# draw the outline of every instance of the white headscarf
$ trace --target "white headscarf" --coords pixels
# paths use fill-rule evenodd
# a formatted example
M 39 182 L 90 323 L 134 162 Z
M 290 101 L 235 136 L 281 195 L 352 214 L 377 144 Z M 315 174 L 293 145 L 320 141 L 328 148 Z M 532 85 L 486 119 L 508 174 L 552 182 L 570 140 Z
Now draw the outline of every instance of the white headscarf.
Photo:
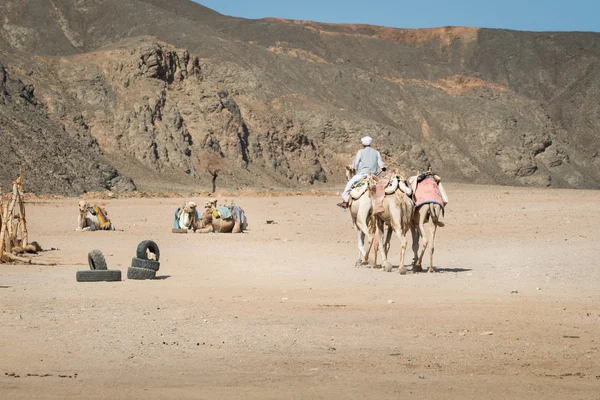
M 373 139 L 369 136 L 364 136 L 366 137 L 361 138 L 361 143 L 365 146 L 370 146 L 372 142 Z

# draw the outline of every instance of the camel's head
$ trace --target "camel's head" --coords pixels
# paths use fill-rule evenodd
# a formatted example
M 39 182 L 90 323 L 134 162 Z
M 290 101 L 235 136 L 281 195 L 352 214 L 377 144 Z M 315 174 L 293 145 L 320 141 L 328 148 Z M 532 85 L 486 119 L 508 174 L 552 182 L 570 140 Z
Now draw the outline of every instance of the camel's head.
M 396 168 L 393 174 L 398 180 L 399 183 L 402 184 L 408 185 L 409 183 L 409 178 L 407 174 L 402 171 Z
M 374 196 L 376 191 L 376 187 L 377 181 L 375 177 L 369 172 L 366 177 L 366 181 L 367 187 L 371 195 Z
M 87 203 L 83 200 L 80 200 L 78 204 L 79 212 L 82 213 L 86 211 L 87 211 L 88 207 Z
M 352 166 L 345 166 L 345 171 L 347 179 L 348 180 L 349 180 L 355 175 L 356 171 Z
M 406 194 L 407 196 L 411 196 L 413 192 L 413 190 L 409 181 L 409 179 L 407 175 L 398 171 L 396 171 L 396 176 L 398 180 L 400 190 Z
M 197 206 L 195 202 L 190 201 L 185 204 L 183 208 L 186 213 L 191 214 L 195 213 L 196 209 Z

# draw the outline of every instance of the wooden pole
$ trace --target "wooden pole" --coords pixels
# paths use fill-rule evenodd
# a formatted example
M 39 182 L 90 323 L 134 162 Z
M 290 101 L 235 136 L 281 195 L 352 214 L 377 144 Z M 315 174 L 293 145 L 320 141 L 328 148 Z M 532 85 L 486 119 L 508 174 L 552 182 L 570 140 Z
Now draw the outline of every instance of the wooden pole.
M 20 229 L 20 222 L 19 215 L 14 210 L 13 214 L 13 218 L 12 241 L 13 246 L 20 246 L 20 241 L 18 240 Z M 15 207 L 18 202 L 18 199 L 15 205 Z
M 3 209 L 4 211 L 3 204 L 3 191 L 1 185 L 0 188 L 0 227 L 1 229 L 3 218 Z
M 13 190 L 12 195 L 7 204 L 3 204 L 3 195 L 1 187 L 0 190 L 0 263 L 4 255 L 10 259 L 31 263 L 33 261 L 26 259 L 22 259 L 11 254 L 13 242 L 17 242 L 17 236 L 20 230 L 21 242 L 21 247 L 24 248 L 28 245 L 28 234 L 26 224 L 23 188 L 22 183 L 22 170 L 20 167 L 20 175 L 13 183 Z M 15 208 L 17 202 L 19 209 L 18 215 L 15 215 Z
M 5 223 L 4 221 L 4 226 L 6 229 L 6 233 L 5 231 L 3 236 L 0 231 L 0 238 L 7 239 L 5 242 L 5 247 L 4 251 L 8 253 L 12 252 L 12 226 L 13 222 L 14 208 L 16 200 L 16 185 L 13 185 L 13 193 L 10 201 L 8 205 L 8 210 Z
M 6 249 L 5 251 L 9 253 L 12 252 L 12 248 L 14 239 L 16 239 L 16 235 L 14 223 L 15 216 L 14 213 L 16 203 L 18 200 L 18 187 L 16 181 L 13 185 L 13 192 L 10 205 L 9 203 L 9 215 L 7 223 L 8 227 L 8 240 L 6 245 Z
M 0 262 L 1 264 L 2 260 L 4 249 L 4 237 L 6 229 L 5 225 L 8 212 L 8 205 L 2 205 L 2 207 L 0 207 L 0 212 L 2 215 L 0 218 Z
M 11 206 L 11 203 L 14 204 L 12 196 L 11 199 L 8 205 L 9 209 L 9 212 L 6 223 L 6 238 L 7 236 L 6 250 L 4 251 L 11 252 L 11 244 L 14 219 L 14 217 L 13 219 L 14 211 L 13 206 Z
M 19 203 L 19 218 L 21 234 L 21 241 L 22 239 L 21 247 L 24 248 L 28 245 L 28 233 L 26 223 L 24 199 L 23 188 L 20 184 L 18 187 Z
M 14 255 L 7 252 L 6 256 L 10 259 L 14 261 L 24 262 L 25 263 L 35 265 L 54 266 L 58 264 L 54 262 L 47 262 L 34 260 L 30 258 L 20 257 Z
M 10 235 L 7 236 L 8 230 L 12 223 L 12 212 L 14 205 L 14 195 L 10 202 L 4 205 L 2 224 L 0 231 L 0 260 L 4 251 L 9 252 L 11 251 L 10 240 Z

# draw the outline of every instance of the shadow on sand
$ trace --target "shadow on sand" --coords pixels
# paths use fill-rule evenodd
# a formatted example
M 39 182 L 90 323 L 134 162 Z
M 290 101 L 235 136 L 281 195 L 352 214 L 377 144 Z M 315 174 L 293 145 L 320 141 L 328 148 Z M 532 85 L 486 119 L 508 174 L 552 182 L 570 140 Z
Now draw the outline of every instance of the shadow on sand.
M 438 273 L 459 273 L 472 271 L 471 269 L 465 268 L 442 268 L 434 266 L 435 272 Z M 423 270 L 418 272 L 414 272 L 410 269 L 409 268 L 409 272 L 417 274 L 420 273 L 428 273 L 428 267 L 423 267 Z
M 442 268 L 434 266 L 435 270 L 435 273 L 460 273 L 472 271 L 472 269 L 464 268 Z M 415 274 L 428 273 L 428 267 L 423 267 L 423 270 L 417 272 L 412 270 L 412 265 L 405 265 L 406 269 L 408 270 L 408 274 Z M 392 272 L 398 272 L 398 266 L 393 266 Z M 376 269 L 380 269 L 383 267 L 379 264 Z

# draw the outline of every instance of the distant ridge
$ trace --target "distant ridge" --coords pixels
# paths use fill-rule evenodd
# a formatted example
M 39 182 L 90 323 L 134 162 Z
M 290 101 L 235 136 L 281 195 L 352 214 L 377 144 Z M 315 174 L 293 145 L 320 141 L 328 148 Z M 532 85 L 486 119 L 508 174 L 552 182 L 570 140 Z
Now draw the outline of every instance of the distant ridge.
M 218 163 L 223 170 L 218 182 L 231 188 L 338 186 L 344 181 L 343 169 L 359 148 L 359 137 L 370 134 L 389 162 L 414 172 L 431 166 L 446 179 L 477 183 L 585 188 L 600 188 L 600 117 L 600 33 L 541 33 L 459 27 L 401 29 L 364 25 L 332 24 L 271 18 L 252 20 L 225 16 L 189 0 L 24 0 L 16 1 L 0 0 L 0 65 L 0 134 L 2 138 L 0 181 L 6 188 L 23 159 L 34 164 L 31 191 L 75 194 L 93 190 L 133 190 L 130 178 L 143 189 L 198 188 L 209 184 L 208 163 Z

